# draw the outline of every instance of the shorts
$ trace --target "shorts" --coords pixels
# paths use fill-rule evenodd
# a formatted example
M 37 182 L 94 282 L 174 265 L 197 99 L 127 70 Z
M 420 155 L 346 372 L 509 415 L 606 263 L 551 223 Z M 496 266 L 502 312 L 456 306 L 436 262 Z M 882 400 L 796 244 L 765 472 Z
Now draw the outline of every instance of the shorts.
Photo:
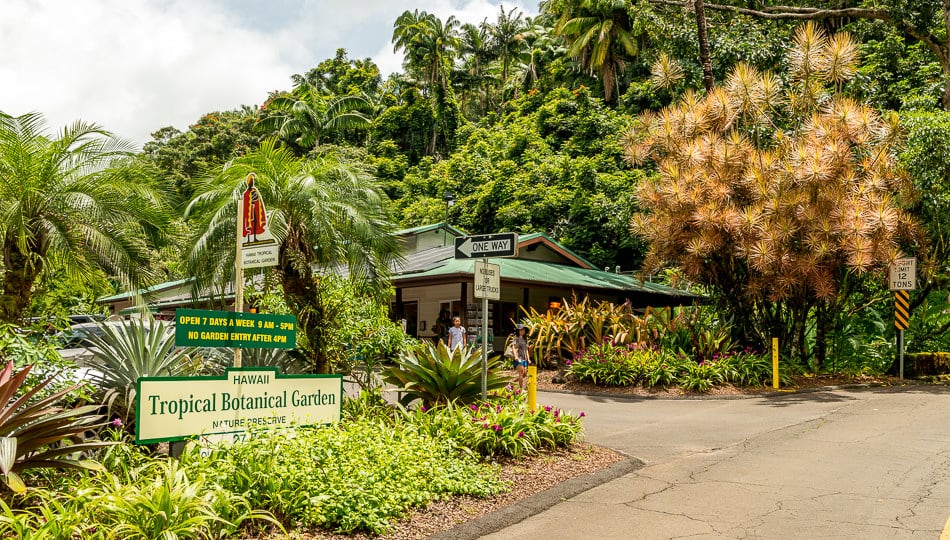
M 514 363 L 514 367 L 527 367 L 528 365 L 528 361 L 526 360 L 515 360 Z

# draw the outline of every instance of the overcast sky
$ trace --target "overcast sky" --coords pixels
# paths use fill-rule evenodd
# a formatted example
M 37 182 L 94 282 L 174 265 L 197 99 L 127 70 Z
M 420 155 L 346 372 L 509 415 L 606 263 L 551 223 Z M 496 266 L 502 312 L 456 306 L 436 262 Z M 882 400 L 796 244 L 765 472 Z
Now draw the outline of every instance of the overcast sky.
M 350 58 L 372 57 L 385 76 L 401 69 L 402 58 L 393 53 L 391 39 L 393 21 L 405 10 L 422 9 L 445 19 L 452 14 L 463 22 L 495 21 L 501 4 L 507 9 L 516 7 L 533 17 L 537 12 L 537 0 L 250 0 L 3 0 L 0 9 L 0 110 L 13 116 L 35 111 L 44 114 L 52 132 L 77 119 L 95 123 L 141 146 L 155 130 L 168 125 L 184 130 L 204 113 L 261 104 L 270 90 L 291 88 L 290 75 L 305 72 L 335 54 L 336 48 L 346 48 Z

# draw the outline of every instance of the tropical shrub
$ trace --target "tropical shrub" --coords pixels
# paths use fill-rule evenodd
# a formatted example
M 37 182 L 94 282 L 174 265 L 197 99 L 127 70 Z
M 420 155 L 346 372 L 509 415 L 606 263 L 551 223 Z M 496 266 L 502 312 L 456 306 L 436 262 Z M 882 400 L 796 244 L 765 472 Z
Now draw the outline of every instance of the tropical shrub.
M 528 410 L 523 393 L 507 388 L 501 392 L 495 392 L 488 402 L 465 405 L 451 402 L 430 408 L 422 407 L 404 412 L 404 420 L 412 424 L 418 430 L 439 439 L 450 439 L 484 457 L 533 455 L 544 449 L 552 449 L 569 446 L 577 441 L 583 430 L 580 420 L 584 413 L 576 416 L 550 406 L 539 406 L 536 411 Z
M 587 381 L 608 386 L 635 386 L 646 376 L 646 358 L 653 355 L 652 351 L 633 351 L 631 348 L 613 345 L 607 341 L 593 346 L 579 354 L 570 364 L 569 373 L 580 382 Z
M 67 388 L 44 398 L 34 399 L 54 379 L 50 378 L 17 396 L 32 367 L 30 365 L 14 374 L 11 360 L 0 373 L 0 439 L 0 472 L 6 485 L 14 491 L 23 492 L 27 487 L 18 473 L 29 468 L 78 468 L 96 470 L 101 468 L 98 463 L 81 458 L 83 452 L 111 444 L 103 441 L 86 441 L 85 433 L 100 426 L 101 416 L 94 414 L 98 406 L 87 405 L 68 409 L 57 406 L 57 402 L 75 388 Z
M 128 444 L 118 444 L 109 448 L 101 461 L 108 470 L 96 475 L 61 475 L 45 489 L 31 490 L 28 496 L 22 499 L 18 508 L 0 501 L 0 536 L 22 538 L 81 538 L 85 540 L 108 540 L 122 538 L 146 540 L 156 538 L 203 539 L 230 537 L 240 528 L 256 521 L 262 521 L 282 527 L 269 512 L 256 509 L 247 495 L 230 492 L 209 481 L 201 471 L 171 459 L 150 457 L 141 448 Z
M 716 360 L 724 381 L 733 383 L 742 386 L 759 386 L 771 384 L 772 378 L 772 361 L 770 355 L 766 353 L 760 353 L 747 349 L 743 351 L 724 355 Z
M 690 361 L 682 355 L 678 356 L 651 348 L 643 348 L 636 344 L 620 345 L 604 342 L 583 352 L 570 365 L 569 372 L 577 381 L 612 386 L 631 386 L 639 384 L 645 387 L 667 386 L 675 383 L 685 361 Z
M 20 327 L 9 324 L 0 324 L 0 363 L 13 361 L 15 369 L 27 366 L 33 366 L 23 384 L 28 387 L 35 387 L 47 379 L 55 376 L 54 380 L 43 388 L 38 397 L 53 394 L 76 383 L 69 375 L 77 367 L 73 361 L 63 358 L 57 350 L 57 343 L 32 327 Z
M 643 319 L 635 315 L 628 307 L 607 302 L 590 302 L 588 296 L 579 302 L 576 297 L 570 302 L 563 300 L 563 306 L 559 309 L 540 313 L 533 307 L 525 311 L 526 319 L 533 345 L 532 349 L 535 362 L 541 368 L 560 362 L 561 358 L 573 358 L 589 347 L 609 340 L 615 343 L 636 343 L 640 341 L 645 328 Z
M 707 392 L 714 386 L 721 383 L 725 380 L 721 370 L 716 362 L 697 362 L 687 361 L 681 364 L 682 370 L 677 379 L 678 385 L 684 390 L 700 392 Z
M 400 428 L 370 420 L 353 422 L 330 428 L 299 428 L 292 439 L 278 433 L 261 433 L 244 443 L 218 447 L 209 458 L 198 458 L 196 452 L 186 453 L 182 461 L 200 468 L 211 479 L 230 492 L 246 494 L 260 506 L 293 522 L 308 527 L 322 527 L 342 532 L 369 531 L 378 534 L 386 530 L 389 520 L 402 515 L 409 509 L 452 494 L 484 496 L 500 492 L 506 487 L 499 481 L 496 468 L 478 464 L 477 455 L 460 452 L 455 440 L 435 438 L 406 426 Z
M 421 400 L 423 405 L 429 407 L 439 402 L 444 403 L 457 400 L 462 403 L 468 403 L 480 398 L 482 389 L 482 349 L 473 347 L 458 347 L 450 350 L 443 341 L 436 344 L 426 343 L 411 351 L 402 354 L 396 365 L 382 370 L 383 381 L 396 387 L 404 394 L 399 401 L 405 406 L 417 399 Z M 488 362 L 487 391 L 503 388 L 509 383 L 510 377 L 502 373 L 503 363 L 500 356 L 489 356 Z

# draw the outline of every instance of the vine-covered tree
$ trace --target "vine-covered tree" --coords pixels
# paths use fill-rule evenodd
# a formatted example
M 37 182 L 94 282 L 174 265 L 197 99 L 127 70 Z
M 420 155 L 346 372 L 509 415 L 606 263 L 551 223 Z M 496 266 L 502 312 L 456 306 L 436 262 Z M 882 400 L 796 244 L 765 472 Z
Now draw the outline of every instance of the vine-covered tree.
M 918 245 L 914 220 L 900 207 L 912 191 L 906 173 L 898 167 L 896 155 L 899 131 L 896 113 L 882 115 L 836 91 L 855 72 L 858 49 L 847 34 L 826 35 L 811 23 L 797 29 L 789 55 L 789 84 L 785 85 L 775 75 L 741 64 L 713 91 L 702 97 L 689 91 L 676 103 L 659 112 L 643 114 L 629 134 L 625 150 L 631 163 L 655 162 L 658 173 L 640 185 L 636 196 L 647 211 L 634 221 L 634 227 L 650 241 L 645 268 L 674 264 L 690 279 L 708 286 L 733 320 L 738 338 L 761 346 L 771 334 L 791 343 L 800 355 L 807 355 L 805 339 L 808 320 L 816 321 L 815 362 L 820 366 L 825 357 L 825 338 L 844 299 L 867 276 Z

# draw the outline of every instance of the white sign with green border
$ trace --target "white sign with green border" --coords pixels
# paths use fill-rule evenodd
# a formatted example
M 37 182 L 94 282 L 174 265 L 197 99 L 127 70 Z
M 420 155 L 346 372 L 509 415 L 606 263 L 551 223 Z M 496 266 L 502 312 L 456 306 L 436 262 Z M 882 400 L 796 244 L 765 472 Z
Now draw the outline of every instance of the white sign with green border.
M 281 375 L 275 367 L 228 368 L 223 376 L 197 377 L 142 377 L 137 380 L 136 442 L 142 444 L 189 439 L 205 435 L 240 433 L 256 428 L 283 428 L 297 426 L 326 424 L 339 421 L 342 413 L 343 383 L 342 375 Z

